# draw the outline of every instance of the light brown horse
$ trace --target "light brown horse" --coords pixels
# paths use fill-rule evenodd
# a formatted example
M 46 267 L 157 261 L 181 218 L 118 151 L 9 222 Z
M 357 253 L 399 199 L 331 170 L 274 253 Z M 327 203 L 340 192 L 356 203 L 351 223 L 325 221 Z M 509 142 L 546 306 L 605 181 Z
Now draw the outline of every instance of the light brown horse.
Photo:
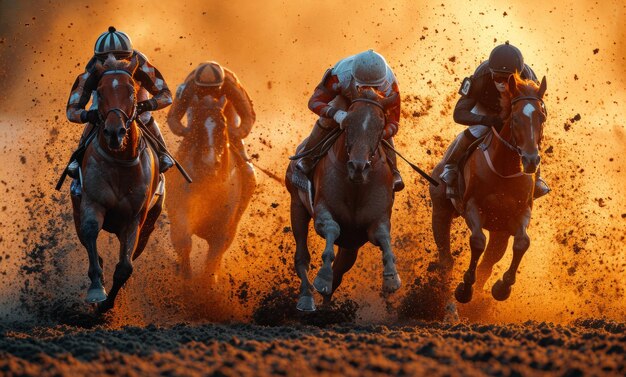
M 360 247 L 368 241 L 381 248 L 383 260 L 383 291 L 394 292 L 402 285 L 395 265 L 396 259 L 392 251 L 390 231 L 391 227 L 390 219 L 394 196 L 392 188 L 392 172 L 386 160 L 386 155 L 380 143 L 385 122 L 385 102 L 395 100 L 382 98 L 373 89 L 362 90 L 353 101 L 343 124 L 344 130 L 328 153 L 319 162 L 312 176 L 313 195 L 300 190 L 290 181 L 296 169 L 295 162 L 289 163 L 285 180 L 287 188 L 291 195 L 291 222 L 296 243 L 295 268 L 301 283 L 297 309 L 303 311 L 316 311 L 313 295 L 313 287 L 324 296 L 325 302 L 329 302 L 333 293 L 341 283 L 343 276 L 354 264 Z M 310 256 L 307 244 L 310 219 L 313 218 L 316 232 L 327 241 L 322 257 L 323 263 L 313 283 L 309 281 L 307 274 L 310 266 Z M 335 259 L 334 244 L 340 247 Z
M 168 197 L 166 201 L 168 215 L 171 221 L 170 232 L 171 240 L 179 259 L 179 270 L 186 278 L 190 278 L 192 272 L 190 258 L 193 234 L 207 241 L 209 247 L 206 256 L 205 273 L 215 278 L 223 255 L 233 241 L 236 234 L 238 224 L 253 195 L 256 185 L 254 173 L 229 145 L 226 119 L 224 114 L 225 98 L 217 99 L 208 95 L 193 101 L 187 114 L 188 126 L 177 153 L 181 163 L 186 166 L 194 181 L 191 185 L 180 176 L 175 176 L 168 180 L 167 185 Z M 174 113 L 177 105 L 175 102 L 168 117 Z
M 493 266 L 502 258 L 507 247 L 509 238 L 513 236 L 513 257 L 510 267 L 492 288 L 492 295 L 497 300 L 505 300 L 509 297 L 521 259 L 530 246 L 530 238 L 527 232 L 531 216 L 535 175 L 540 163 L 539 146 L 543 133 L 543 127 L 547 114 L 542 99 L 547 87 L 545 76 L 539 86 L 531 80 L 522 80 L 518 74 L 511 76 L 508 82 L 508 91 L 501 95 L 503 127 L 499 133 L 494 130 L 483 143 L 488 146 L 483 151 L 477 150 L 469 156 L 463 170 L 463 179 L 458 180 L 465 188 L 461 201 L 446 200 L 445 185 L 430 186 L 430 193 L 433 204 L 432 227 L 439 254 L 439 262 L 448 273 L 451 269 L 453 261 L 450 251 L 450 230 L 452 218 L 461 214 L 471 232 L 470 241 L 471 257 L 469 266 L 455 292 L 456 300 L 464 304 L 471 300 L 475 281 L 481 289 L 491 274 Z M 433 176 L 439 176 L 444 166 L 445 157 L 434 169 Z M 489 244 L 487 245 L 483 229 L 490 231 Z M 477 261 L 485 253 L 480 265 Z
M 75 227 L 81 242 L 87 250 L 89 261 L 89 275 L 91 282 L 87 295 L 87 302 L 97 304 L 100 311 L 105 312 L 113 307 L 116 296 L 133 271 L 132 260 L 139 256 L 145 247 L 162 207 L 163 195 L 155 195 L 159 183 L 158 160 L 154 151 L 148 146 L 135 121 L 136 116 L 137 86 L 132 77 L 139 63 L 134 57 L 131 61 L 117 61 L 111 55 L 103 65 L 99 63 L 95 67 L 101 77 L 97 89 L 99 101 L 98 110 L 103 123 L 98 126 L 97 133 L 86 149 L 81 168 L 83 189 L 81 196 L 72 196 Z M 120 242 L 119 260 L 113 276 L 113 284 L 108 297 L 103 285 L 103 264 L 97 250 L 97 236 L 102 229 L 115 234 Z

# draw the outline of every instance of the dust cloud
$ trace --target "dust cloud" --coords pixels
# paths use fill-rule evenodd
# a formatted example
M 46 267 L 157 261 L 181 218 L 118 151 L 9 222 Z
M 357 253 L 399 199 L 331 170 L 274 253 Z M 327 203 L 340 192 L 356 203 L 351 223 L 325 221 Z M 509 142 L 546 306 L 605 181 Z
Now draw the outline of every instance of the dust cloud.
M 407 1 L 355 7 L 330 1 L 306 2 L 188 1 L 176 6 L 138 0 L 130 7 L 121 1 L 91 2 L 0 2 L 0 187 L 0 317 L 11 320 L 61 316 L 68 307 L 80 306 L 87 287 L 87 257 L 74 232 L 67 182 L 60 193 L 53 187 L 83 128 L 65 121 L 65 106 L 72 83 L 91 56 L 94 39 L 110 25 L 128 33 L 134 44 L 161 71 L 172 91 L 199 62 L 214 59 L 235 72 L 248 90 L 257 111 L 257 122 L 247 142 L 248 152 L 256 157 L 255 163 L 281 176 L 296 145 L 307 135 L 316 118 L 307 108 L 307 100 L 326 69 L 343 57 L 372 47 L 385 56 L 397 75 L 403 100 L 403 116 L 396 144 L 404 155 L 428 172 L 440 160 L 448 142 L 463 128 L 453 123 L 452 114 L 461 80 L 486 58 L 494 46 L 507 40 L 521 49 L 528 64 L 549 81 L 546 102 L 549 113 L 543 144 L 543 175 L 554 191 L 535 203 L 530 231 L 532 246 L 524 258 L 510 300 L 483 308 L 461 307 L 461 314 L 477 321 L 515 321 L 536 320 L 566 322 L 582 317 L 626 318 L 626 184 L 626 131 L 624 121 L 626 117 L 626 5 L 621 1 L 501 5 L 498 1 L 471 1 L 461 7 L 449 0 L 440 3 Z M 238 237 L 224 257 L 218 284 L 201 277 L 206 246 L 197 239 L 194 244 L 195 280 L 185 284 L 174 274 L 175 255 L 170 244 L 168 218 L 163 216 L 111 316 L 112 325 L 178 322 L 184 320 L 248 320 L 257 302 L 271 289 L 293 287 L 297 279 L 292 267 L 294 244 L 289 223 L 289 196 L 282 186 L 257 170 L 258 188 L 239 226 Z M 335 297 L 357 301 L 361 322 L 391 320 L 411 281 L 426 274 L 427 265 L 437 257 L 430 227 L 430 206 L 426 182 L 400 162 L 407 189 L 397 195 L 393 215 L 393 240 L 405 286 L 391 299 L 381 297 L 381 252 L 370 245 L 365 247 Z M 468 230 L 459 219 L 452 226 L 457 280 L 469 261 Z M 116 262 L 117 239 L 102 232 L 99 241 L 108 285 Z M 154 114 L 172 151 L 180 140 L 168 130 L 163 110 Z M 317 236 L 310 237 L 314 273 L 320 265 L 322 242 Z M 510 249 L 487 286 L 504 272 L 510 260 Z

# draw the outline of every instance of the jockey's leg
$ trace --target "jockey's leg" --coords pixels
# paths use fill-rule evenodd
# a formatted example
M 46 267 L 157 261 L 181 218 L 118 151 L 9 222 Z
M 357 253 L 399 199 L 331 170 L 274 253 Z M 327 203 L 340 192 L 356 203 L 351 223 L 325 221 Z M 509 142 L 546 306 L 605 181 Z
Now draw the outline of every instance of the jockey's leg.
M 332 118 L 326 118 L 320 117 L 317 121 L 311 133 L 307 139 L 305 139 L 305 146 L 299 151 L 302 152 L 307 151 L 313 148 L 318 144 L 333 130 L 339 126 Z M 306 175 L 308 175 L 312 170 L 315 162 L 312 157 L 312 153 L 299 159 L 296 163 L 296 167 Z M 349 106 L 349 102 L 343 95 L 339 95 L 329 102 L 329 104 L 338 109 L 347 110 Z
M 166 171 L 174 165 L 174 163 L 170 156 L 167 154 L 166 150 L 158 146 L 156 152 L 159 159 L 159 170 L 161 174 Z M 154 137 L 164 146 L 166 146 L 165 140 L 164 140 L 157 123 L 155 119 L 151 117 L 149 122 L 145 124 L 147 128 Z
M 459 168 L 458 163 L 469 147 L 478 137 L 468 127 L 457 139 L 455 143 L 451 148 L 451 151 L 446 161 L 443 171 L 439 178 L 447 184 L 446 193 L 448 198 L 458 197 L 457 182 Z
M 338 127 L 338 124 L 331 119 L 325 118 L 319 118 L 315 124 L 311 133 L 305 141 L 305 145 L 300 151 L 302 152 L 310 150 L 319 144 L 334 128 Z M 299 159 L 296 163 L 296 167 L 306 175 L 308 175 L 312 170 L 314 166 L 313 153 L 310 154 Z
M 547 184 L 543 179 L 541 176 L 541 168 L 538 168 L 535 174 L 535 186 L 533 196 L 534 200 L 535 199 L 539 198 L 549 193 L 551 190 Z
M 67 168 L 67 173 L 71 178 L 78 179 L 79 175 L 78 171 L 81 164 L 83 155 L 81 153 L 75 160 L 71 161 Z M 86 123 L 77 148 L 81 148 L 84 144 L 87 137 L 94 126 L 90 123 Z
M 393 190 L 397 192 L 404 189 L 405 185 L 399 172 L 397 168 L 397 159 L 396 154 L 392 149 L 387 149 L 386 152 L 388 157 L 388 161 L 393 172 Z M 391 146 L 395 148 L 394 142 L 392 137 L 387 140 Z

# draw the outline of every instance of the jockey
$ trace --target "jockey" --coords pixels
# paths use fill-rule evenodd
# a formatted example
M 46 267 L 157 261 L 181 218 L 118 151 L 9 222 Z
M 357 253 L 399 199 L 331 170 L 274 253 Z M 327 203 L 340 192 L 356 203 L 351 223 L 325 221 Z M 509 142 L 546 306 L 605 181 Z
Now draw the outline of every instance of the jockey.
M 168 114 L 168 123 L 173 133 L 179 136 L 185 136 L 189 129 L 182 124 L 181 120 L 187 111 L 194 108 L 203 97 L 210 96 L 216 99 L 223 98 L 226 102 L 224 109 L 229 139 L 229 143 L 234 149 L 252 174 L 255 174 L 245 149 L 243 139 L 249 135 L 256 118 L 252 103 L 246 91 L 234 73 L 215 62 L 206 62 L 201 64 L 190 73 L 182 84 L 177 88 L 175 101 Z
M 519 72 L 522 78 L 538 81 L 534 72 L 528 65 L 524 64 L 523 57 L 519 49 L 507 43 L 498 46 L 493 49 L 488 60 L 480 64 L 472 76 L 464 79 L 459 92 L 461 96 L 456 105 L 453 116 L 455 122 L 460 124 L 469 126 L 457 139 L 451 150 L 440 178 L 447 184 L 447 197 L 458 197 L 456 180 L 458 176 L 459 161 L 472 143 L 489 132 L 492 126 L 499 131 L 503 124 L 503 120 L 497 115 L 501 112 L 500 101 L 500 93 L 508 90 L 508 79 L 514 72 Z M 540 176 L 539 168 L 536 173 L 536 183 L 534 193 L 535 199 L 547 194 L 551 190 Z
M 385 108 L 386 122 L 383 137 L 393 146 L 393 137 L 398 131 L 400 112 L 400 100 L 398 83 L 390 67 L 381 55 L 371 49 L 343 59 L 326 71 L 321 81 L 317 86 L 308 103 L 309 109 L 320 116 L 305 143 L 303 151 L 309 150 L 321 142 L 332 130 L 341 125 L 347 114 L 353 95 L 359 87 L 371 87 L 382 93 L 387 97 L 397 94 L 397 101 Z M 393 173 L 393 185 L 394 191 L 400 191 L 405 187 L 396 165 L 396 157 L 393 151 L 387 150 L 388 155 Z M 307 156 L 297 160 L 296 166 L 299 170 L 308 175 L 312 170 L 313 162 L 311 157 Z
M 155 137 L 165 146 L 165 142 L 159 128 L 150 111 L 158 110 L 168 106 L 172 103 L 171 93 L 161 74 L 148 60 L 145 56 L 138 51 L 133 49 L 130 39 L 126 33 L 117 30 L 111 26 L 108 31 L 101 34 L 96 41 L 94 48 L 94 55 L 87 64 L 85 72 L 77 77 L 71 91 L 67 106 L 67 117 L 69 121 L 76 123 L 88 123 L 83 132 L 79 145 L 82 145 L 94 125 L 102 121 L 97 109 L 98 100 L 96 91 L 100 77 L 96 74 L 95 67 L 97 62 L 103 63 L 111 53 L 117 59 L 130 59 L 137 57 L 139 65 L 132 78 L 141 85 L 137 95 L 137 112 L 139 120 L 143 122 Z M 172 160 L 162 148 L 156 148 L 159 159 L 159 169 L 162 174 L 174 164 Z M 78 178 L 79 161 L 73 160 L 68 167 L 68 175 L 74 178 Z M 92 105 L 89 110 L 84 109 L 87 104 L 93 95 Z M 151 93 L 153 97 L 149 98 Z

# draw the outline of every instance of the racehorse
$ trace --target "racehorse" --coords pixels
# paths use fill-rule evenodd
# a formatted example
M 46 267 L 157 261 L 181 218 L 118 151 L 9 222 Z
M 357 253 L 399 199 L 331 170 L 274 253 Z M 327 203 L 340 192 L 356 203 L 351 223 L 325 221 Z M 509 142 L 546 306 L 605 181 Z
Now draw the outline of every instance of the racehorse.
M 86 301 L 96 305 L 101 313 L 113 308 L 116 296 L 133 271 L 132 261 L 141 254 L 161 212 L 164 192 L 157 192 L 159 184 L 158 159 L 153 149 L 148 146 L 136 123 L 137 113 L 136 107 L 138 86 L 132 77 L 139 64 L 135 57 L 129 61 L 117 61 L 112 55 L 102 64 L 97 62 L 96 69 L 101 78 L 97 86 L 98 110 L 102 123 L 97 126 L 96 135 L 87 146 L 81 167 L 82 196 L 71 195 L 76 230 L 80 240 L 87 250 L 89 261 L 88 275 L 91 280 Z M 103 262 L 97 251 L 97 237 L 101 229 L 116 235 L 120 243 L 119 258 L 113 277 L 113 284 L 108 297 L 103 284 Z
M 168 196 L 166 200 L 166 205 L 171 222 L 170 237 L 179 260 L 179 270 L 185 278 L 190 278 L 192 274 L 190 255 L 192 247 L 192 234 L 207 241 L 209 247 L 206 255 L 205 272 L 216 279 L 222 256 L 231 244 L 236 234 L 237 226 L 250 201 L 256 186 L 255 174 L 229 145 L 227 123 L 224 113 L 226 101 L 223 97 L 218 99 L 208 95 L 201 98 L 196 98 L 187 112 L 188 127 L 184 130 L 185 136 L 181 142 L 177 155 L 195 181 L 191 185 L 178 175 L 167 181 Z
M 395 98 L 385 98 L 374 90 L 364 88 L 357 93 L 348 110 L 348 114 L 342 124 L 343 131 L 327 154 L 321 158 L 312 175 L 310 192 L 299 190 L 290 180 L 296 169 L 294 161 L 288 165 L 286 176 L 286 186 L 291 195 L 291 222 L 296 243 L 295 268 L 301 283 L 297 309 L 301 311 L 316 311 L 313 288 L 323 295 L 326 303 L 330 302 L 332 295 L 341 283 L 343 276 L 354 264 L 360 247 L 368 241 L 381 248 L 383 260 L 383 291 L 394 292 L 400 288 L 401 282 L 396 267 L 396 259 L 391 248 L 390 219 L 394 196 L 392 188 L 392 172 L 387 162 L 386 153 L 380 145 L 385 121 L 384 107 Z M 310 219 L 313 218 L 315 231 L 327 241 L 322 256 L 323 263 L 313 283 L 309 281 L 307 274 L 310 266 L 310 256 L 307 244 Z M 339 250 L 335 259 L 334 245 L 339 245 Z
M 474 282 L 481 290 L 491 274 L 493 266 L 503 257 L 510 237 L 513 236 L 513 257 L 509 268 L 492 288 L 492 296 L 499 301 L 506 300 L 510 295 L 522 257 L 530 245 L 530 238 L 527 232 L 531 216 L 535 175 L 540 163 L 539 147 L 543 134 L 543 127 L 547 114 L 543 100 L 547 86 L 545 76 L 538 87 L 533 80 L 523 80 L 517 73 L 509 78 L 507 91 L 501 94 L 503 127 L 499 132 L 494 129 L 483 142 L 480 150 L 470 154 L 462 171 L 463 175 L 459 182 L 464 191 L 460 200 L 447 200 L 445 193 L 445 185 L 429 186 L 433 207 L 432 226 L 439 256 L 439 263 L 448 274 L 454 262 L 450 253 L 450 230 L 452 219 L 459 215 L 463 217 L 471 232 L 470 241 L 471 257 L 469 266 L 455 291 L 457 302 L 468 303 L 472 297 Z M 434 168 L 433 176 L 439 176 L 443 169 L 446 157 Z M 483 228 L 489 231 L 489 242 L 487 246 Z M 482 262 L 477 264 L 484 251 Z

